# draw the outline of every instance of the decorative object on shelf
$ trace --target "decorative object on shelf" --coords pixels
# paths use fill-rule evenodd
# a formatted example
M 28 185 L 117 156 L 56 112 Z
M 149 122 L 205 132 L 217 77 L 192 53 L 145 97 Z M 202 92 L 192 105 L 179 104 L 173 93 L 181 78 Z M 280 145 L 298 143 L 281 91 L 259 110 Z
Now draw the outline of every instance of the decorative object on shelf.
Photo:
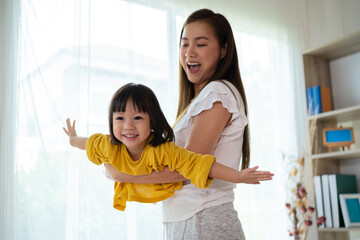
M 318 220 L 318 227 L 320 228 L 324 228 L 325 226 L 325 224 L 324 224 L 326 220 L 324 213 L 324 207 L 323 200 L 322 187 L 321 176 L 319 175 L 315 176 L 314 177 L 314 186 L 315 194 L 316 208 L 317 216 L 323 216 L 323 218 L 319 219 Z
M 344 217 L 345 227 L 359 227 L 360 225 L 360 194 L 340 194 L 340 203 L 343 216 Z
M 306 89 L 307 105 L 308 111 L 308 115 L 311 116 L 315 114 L 319 114 L 325 112 L 331 111 L 332 109 L 331 96 L 331 91 L 329 87 L 327 87 L 318 85 L 313 87 L 309 87 Z
M 329 177 L 329 186 L 331 203 L 333 222 L 333 226 L 334 228 L 345 227 L 343 215 L 341 211 L 341 206 L 339 200 L 340 193 L 341 194 L 350 194 L 357 193 L 356 175 L 354 174 L 330 174 Z
M 350 151 L 350 145 L 355 142 L 354 136 L 353 129 L 352 127 L 347 128 L 343 128 L 341 125 L 339 128 L 333 127 L 335 128 L 325 128 L 322 130 L 323 134 L 323 145 L 329 148 L 329 152 L 332 152 L 333 148 L 336 147 L 342 147 L 343 151 L 346 146 Z
M 314 206 L 309 206 L 307 198 L 307 192 L 304 186 L 304 158 L 298 158 L 296 161 L 296 166 L 293 166 L 289 175 L 289 179 L 288 183 L 292 185 L 291 189 L 291 193 L 290 200 L 286 205 L 289 211 L 289 217 L 292 223 L 292 227 L 289 231 L 289 235 L 294 237 L 295 240 L 306 239 L 306 235 L 309 227 L 313 226 L 312 217 L 315 210 Z M 293 163 L 295 162 L 295 158 L 288 158 L 283 153 L 283 160 L 289 160 Z

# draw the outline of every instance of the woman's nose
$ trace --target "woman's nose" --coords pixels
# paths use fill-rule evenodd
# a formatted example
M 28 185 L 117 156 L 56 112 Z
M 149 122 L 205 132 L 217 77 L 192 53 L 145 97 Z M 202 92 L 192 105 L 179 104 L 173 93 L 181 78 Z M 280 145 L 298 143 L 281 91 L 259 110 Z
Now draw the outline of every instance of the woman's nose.
M 193 46 L 194 45 L 189 45 L 186 51 L 185 56 L 188 57 L 195 57 L 195 53 L 196 55 L 195 50 Z

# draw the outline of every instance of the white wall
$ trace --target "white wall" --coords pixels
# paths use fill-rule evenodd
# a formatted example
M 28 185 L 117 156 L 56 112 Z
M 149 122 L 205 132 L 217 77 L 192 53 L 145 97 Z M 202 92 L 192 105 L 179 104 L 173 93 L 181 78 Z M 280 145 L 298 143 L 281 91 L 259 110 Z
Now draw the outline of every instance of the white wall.
M 355 105 L 360 105 L 360 53 L 356 53 L 339 59 L 333 60 L 330 64 L 331 74 L 332 94 L 334 102 L 334 109 L 337 109 L 354 106 Z
M 306 48 L 311 48 L 316 47 L 340 38 L 348 34 L 360 31 L 360 0 L 306 0 L 306 10 L 307 32 L 306 41 L 307 45 Z

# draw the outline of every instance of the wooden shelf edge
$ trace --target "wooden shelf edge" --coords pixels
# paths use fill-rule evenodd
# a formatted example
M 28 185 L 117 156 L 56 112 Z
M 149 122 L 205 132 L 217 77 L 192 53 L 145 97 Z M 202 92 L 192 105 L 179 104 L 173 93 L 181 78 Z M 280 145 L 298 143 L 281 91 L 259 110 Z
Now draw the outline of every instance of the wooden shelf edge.
M 346 228 L 342 227 L 344 228 L 318 228 L 317 230 L 320 232 L 345 232 L 356 231 L 360 231 L 360 228 L 356 227 L 357 228 Z
M 338 39 L 336 39 L 321 46 L 316 47 L 303 51 L 303 55 L 306 55 L 315 56 L 327 59 L 332 60 L 346 56 L 359 51 L 360 49 L 360 31 L 349 34 L 348 34 Z
M 345 151 L 330 152 L 326 153 L 314 154 L 310 157 L 314 160 L 317 159 L 319 159 L 335 160 L 342 159 L 347 159 L 360 157 L 360 149 L 356 149 L 355 150 Z
M 348 115 L 350 116 L 358 113 L 360 117 L 360 105 L 356 105 L 356 106 L 349 107 L 335 110 L 318 114 L 316 115 L 310 116 L 308 117 L 308 121 L 313 120 L 322 120 L 331 119 L 335 118 L 339 116 L 344 116 Z

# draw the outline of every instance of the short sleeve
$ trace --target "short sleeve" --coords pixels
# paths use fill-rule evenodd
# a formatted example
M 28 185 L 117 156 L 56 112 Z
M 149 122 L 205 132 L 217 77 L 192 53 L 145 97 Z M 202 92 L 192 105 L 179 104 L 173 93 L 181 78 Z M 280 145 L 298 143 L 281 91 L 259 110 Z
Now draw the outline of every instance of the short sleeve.
M 191 125 L 192 119 L 203 111 L 208 110 L 212 108 L 215 102 L 221 102 L 222 106 L 228 110 L 232 115 L 230 122 L 235 126 L 239 128 L 244 128 L 248 122 L 245 113 L 244 105 L 240 95 L 238 95 L 240 99 L 237 99 L 231 89 L 223 83 L 219 81 L 213 81 L 204 87 L 204 88 L 191 104 L 184 118 L 180 119 L 175 129 L 181 129 L 186 128 Z
M 86 145 L 86 153 L 89 160 L 95 164 L 100 165 L 103 163 L 109 163 L 109 158 L 108 154 L 109 150 L 109 146 L 111 146 L 111 140 L 109 135 L 105 135 L 101 134 L 97 133 L 99 134 L 94 134 L 90 136 L 87 140 Z

